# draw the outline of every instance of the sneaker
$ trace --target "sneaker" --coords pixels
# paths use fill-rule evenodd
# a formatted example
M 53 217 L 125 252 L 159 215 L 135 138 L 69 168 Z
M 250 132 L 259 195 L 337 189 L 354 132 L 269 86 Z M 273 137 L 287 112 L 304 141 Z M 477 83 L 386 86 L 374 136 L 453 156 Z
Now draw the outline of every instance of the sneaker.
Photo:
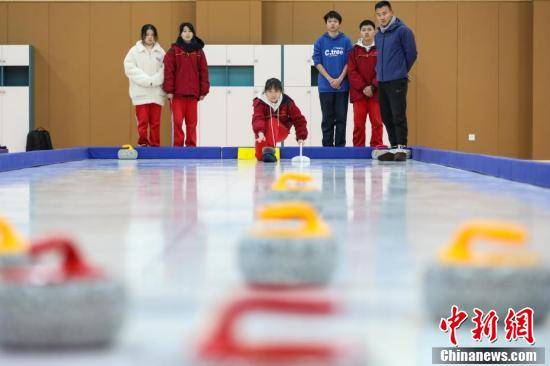
M 382 146 L 378 146 L 372 150 L 372 154 L 371 155 L 372 159 L 382 161 L 394 161 L 394 154 L 387 146 L 383 145 L 380 145 Z
M 278 162 L 275 154 L 276 154 L 276 150 L 274 148 L 270 147 L 265 147 L 262 149 L 263 161 L 263 162 L 270 163 Z
M 407 149 L 405 145 L 398 145 L 398 146 L 395 150 L 394 161 L 406 161 L 407 159 Z

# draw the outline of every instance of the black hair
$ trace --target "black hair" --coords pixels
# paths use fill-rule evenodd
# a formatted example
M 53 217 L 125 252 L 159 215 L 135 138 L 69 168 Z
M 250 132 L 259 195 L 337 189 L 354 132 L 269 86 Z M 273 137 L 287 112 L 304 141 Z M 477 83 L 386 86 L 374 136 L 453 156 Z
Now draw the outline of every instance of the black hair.
M 337 12 L 333 10 L 330 11 L 324 15 L 323 20 L 324 18 L 325 23 L 330 19 L 337 19 L 339 23 L 342 23 L 342 16 Z
M 359 27 L 360 31 L 364 26 L 370 26 L 375 29 L 376 29 L 376 26 L 374 22 L 368 19 L 367 20 L 363 20 L 360 24 Z
M 158 33 L 156 28 L 154 25 L 150 24 L 146 24 L 142 26 L 141 31 L 141 37 L 142 41 L 144 41 L 148 30 L 152 30 L 153 32 L 154 38 L 156 42 L 158 38 Z
M 265 85 L 264 92 L 268 91 L 269 90 L 283 91 L 283 87 L 281 82 L 279 79 L 275 78 L 271 78 L 267 80 Z
M 194 37 L 198 36 L 196 34 L 196 33 L 195 29 L 192 23 L 186 22 L 182 23 L 181 23 L 179 27 L 179 32 L 178 37 L 181 37 L 181 33 L 182 33 L 185 27 L 188 27 L 191 32 L 192 32 Z
M 387 6 L 391 11 L 392 9 L 392 7 L 390 2 L 386 0 L 382 0 L 384 1 L 380 1 L 375 4 L 375 10 L 380 9 Z

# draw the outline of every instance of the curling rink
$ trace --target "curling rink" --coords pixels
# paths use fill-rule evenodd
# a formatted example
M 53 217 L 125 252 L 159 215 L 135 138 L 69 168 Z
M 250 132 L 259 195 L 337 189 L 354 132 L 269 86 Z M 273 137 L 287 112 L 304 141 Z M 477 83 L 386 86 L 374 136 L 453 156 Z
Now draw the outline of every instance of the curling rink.
M 194 357 L 196 345 L 212 326 L 223 305 L 249 293 L 238 267 L 238 242 L 254 222 L 254 212 L 262 203 L 276 178 L 283 172 L 296 171 L 287 160 L 274 165 L 234 160 L 85 160 L 0 173 L 0 212 L 25 236 L 34 238 L 53 233 L 65 233 L 74 237 L 88 259 L 125 283 L 128 291 L 128 306 L 125 324 L 116 342 L 110 348 L 82 349 L 58 352 L 0 350 L 0 366 L 89 366 L 152 366 L 201 365 Z M 446 167 L 411 160 L 403 164 L 378 162 L 370 160 L 314 160 L 303 171 L 313 174 L 315 185 L 322 190 L 325 220 L 338 244 L 337 269 L 332 282 L 327 288 L 286 291 L 286 295 L 294 294 L 334 300 L 341 310 L 331 316 L 253 313 L 238 323 L 238 333 L 244 338 L 261 344 L 275 340 L 344 343 L 361 353 L 360 361 L 343 361 L 340 365 L 374 365 L 425 366 L 431 364 L 432 347 L 449 347 L 449 335 L 438 330 L 436 321 L 427 315 L 422 292 L 423 274 L 441 247 L 448 243 L 461 223 L 475 218 L 504 220 L 524 225 L 529 233 L 529 248 L 539 253 L 545 263 L 550 263 L 550 190 Z M 470 320 L 458 333 L 461 346 L 510 346 L 500 328 L 498 342 L 475 342 L 468 337 L 472 326 Z M 549 347 L 549 325 L 548 321 L 535 328 L 536 347 Z M 511 346 L 529 346 L 519 341 Z

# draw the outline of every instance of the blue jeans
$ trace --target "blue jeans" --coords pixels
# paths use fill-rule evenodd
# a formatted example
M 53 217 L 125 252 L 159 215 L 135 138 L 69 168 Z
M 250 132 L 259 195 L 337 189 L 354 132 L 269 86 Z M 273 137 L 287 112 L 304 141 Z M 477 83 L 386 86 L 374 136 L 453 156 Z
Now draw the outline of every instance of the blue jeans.
M 346 126 L 348 106 L 349 92 L 320 92 L 320 102 L 322 113 L 322 122 L 321 126 L 323 135 L 322 144 L 324 146 L 346 146 Z

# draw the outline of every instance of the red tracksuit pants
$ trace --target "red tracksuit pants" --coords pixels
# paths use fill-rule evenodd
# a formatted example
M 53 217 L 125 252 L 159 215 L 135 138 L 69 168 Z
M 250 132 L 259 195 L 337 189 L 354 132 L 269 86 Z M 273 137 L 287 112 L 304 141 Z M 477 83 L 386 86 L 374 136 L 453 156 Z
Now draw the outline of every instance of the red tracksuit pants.
M 198 102 L 197 98 L 189 96 L 191 97 L 174 97 L 171 102 L 171 106 L 173 127 L 173 144 L 178 147 L 182 147 L 185 140 L 185 146 L 197 146 L 197 140 L 196 132 L 197 126 L 197 108 Z M 183 123 L 185 119 L 185 127 L 186 131 L 183 130 Z
M 259 161 L 263 161 L 263 155 L 262 151 L 264 147 L 275 147 L 277 143 L 285 140 L 289 133 L 289 131 L 284 125 L 279 123 L 278 118 L 274 116 L 267 122 L 265 134 L 265 140 L 260 142 L 256 141 L 255 144 L 256 153 L 256 157 Z
M 353 142 L 353 146 L 365 146 L 366 134 L 365 136 L 366 126 L 366 120 L 368 114 L 371 124 L 371 135 L 370 146 L 375 147 L 383 144 L 383 124 L 378 100 L 371 98 L 357 100 L 353 103 L 354 119 Z
M 139 137 L 138 140 L 138 145 L 154 146 L 157 147 L 160 145 L 160 125 L 162 108 L 159 104 L 151 103 L 150 104 L 138 105 L 135 106 L 138 132 Z

